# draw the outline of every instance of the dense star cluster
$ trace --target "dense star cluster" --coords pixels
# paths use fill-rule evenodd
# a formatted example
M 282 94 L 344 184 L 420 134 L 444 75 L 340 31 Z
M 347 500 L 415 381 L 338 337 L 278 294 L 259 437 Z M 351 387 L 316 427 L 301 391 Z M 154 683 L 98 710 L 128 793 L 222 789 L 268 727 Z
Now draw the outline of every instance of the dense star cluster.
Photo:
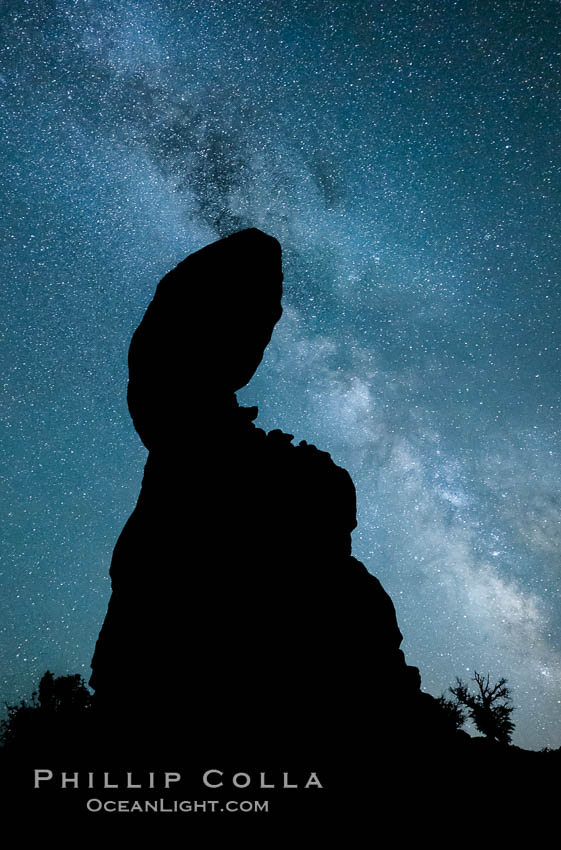
M 408 1 L 260 0 L 10 0 L 2 6 L 1 113 L 3 409 L 2 693 L 9 702 L 28 695 L 45 669 L 86 676 L 109 594 L 108 569 L 113 545 L 138 496 L 145 454 L 126 411 L 126 349 L 160 278 L 190 252 L 241 227 L 256 226 L 280 239 L 284 252 L 285 312 L 256 376 L 238 396 L 243 404 L 259 404 L 259 424 L 267 430 L 279 427 L 328 451 L 355 480 L 360 511 L 353 551 L 380 580 L 395 602 L 408 663 L 420 666 L 424 688 L 434 694 L 477 670 L 508 679 L 516 706 L 514 742 L 532 748 L 561 745 L 561 472 L 559 348 L 561 302 L 559 298 L 561 138 L 559 134 L 561 10 L 554 0 L 430 0 Z

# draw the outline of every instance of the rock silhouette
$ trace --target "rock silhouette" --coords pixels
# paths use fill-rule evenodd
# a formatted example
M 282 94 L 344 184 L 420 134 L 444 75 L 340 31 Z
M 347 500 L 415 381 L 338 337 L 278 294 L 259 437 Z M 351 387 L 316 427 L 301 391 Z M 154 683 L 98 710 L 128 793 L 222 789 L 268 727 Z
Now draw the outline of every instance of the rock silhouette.
M 351 533 L 356 525 L 356 497 L 351 477 L 324 452 L 277 429 L 267 434 L 253 423 L 258 409 L 239 407 L 234 392 L 251 380 L 281 313 L 282 273 L 280 243 L 258 230 L 248 229 L 217 242 L 188 257 L 162 280 L 130 346 L 128 404 L 135 426 L 149 452 L 139 500 L 116 545 L 111 566 L 112 594 L 92 663 L 96 706 L 115 747 L 138 742 L 159 752 L 167 750 L 254 756 L 273 760 L 280 754 L 292 761 L 348 758 L 368 742 L 377 752 L 409 745 L 420 713 L 427 734 L 429 696 L 421 695 L 418 669 L 406 666 L 393 603 L 378 581 L 351 553 Z M 142 694 L 131 707 L 131 693 Z
M 279 242 L 253 228 L 221 240 L 189 257 L 163 279 L 130 345 L 128 401 L 134 424 L 149 452 L 138 503 L 117 541 L 111 566 L 112 594 L 92 663 L 93 707 L 80 712 L 50 710 L 52 699 L 17 714 L 28 725 L 1 754 L 9 810 L 20 818 L 89 826 L 106 816 L 113 836 L 146 835 L 147 814 L 132 819 L 116 812 L 149 811 L 161 804 L 168 814 L 178 800 L 189 807 L 214 799 L 214 815 L 154 815 L 157 834 L 208 837 L 224 827 L 229 842 L 235 825 L 248 830 L 262 820 L 221 817 L 228 800 L 269 803 L 265 826 L 297 835 L 305 822 L 316 836 L 330 833 L 333 825 L 361 825 L 371 834 L 418 838 L 420 824 L 454 828 L 465 819 L 466 803 L 490 824 L 506 807 L 541 812 L 556 784 L 550 780 L 559 758 L 548 758 L 549 774 L 540 756 L 459 733 L 431 696 L 421 693 L 419 671 L 405 663 L 394 606 L 377 579 L 352 555 L 351 534 L 356 525 L 355 489 L 349 476 L 328 454 L 277 429 L 267 434 L 254 424 L 258 409 L 239 407 L 235 394 L 255 373 L 281 313 L 282 268 Z M 40 767 L 41 791 L 32 779 Z M 178 785 L 164 784 L 169 770 Z M 202 781 L 209 769 L 215 785 Z
M 223 239 L 190 256 L 163 279 L 130 345 L 128 403 L 135 427 L 149 451 L 140 497 L 116 544 L 111 566 L 112 594 L 92 663 L 93 708 L 52 712 L 52 674 L 46 674 L 39 705 L 17 714 L 27 727 L 0 756 L 10 813 L 42 823 L 89 825 L 106 816 L 113 837 L 145 833 L 148 814 L 134 819 L 117 813 L 161 805 L 166 813 L 179 800 L 190 806 L 214 799 L 214 815 L 155 815 L 156 834 L 208 837 L 222 828 L 231 843 L 233 826 L 289 829 L 292 840 L 306 821 L 314 836 L 331 834 L 332 825 L 363 826 L 367 834 L 418 839 L 420 830 L 455 829 L 465 821 L 466 805 L 492 826 L 505 811 L 543 812 L 555 792 L 559 754 L 530 753 L 460 733 L 431 697 L 421 692 L 419 671 L 405 663 L 394 606 L 377 579 L 352 555 L 351 534 L 356 525 L 355 489 L 349 476 L 328 454 L 277 429 L 267 434 L 254 424 L 258 409 L 239 407 L 234 393 L 252 378 L 281 313 L 282 268 L 279 242 L 254 228 Z M 266 819 L 222 816 L 227 800 L 270 803 Z M 164 771 L 173 771 L 178 785 L 166 786 Z M 202 780 L 208 770 L 217 784 L 207 787 Z M 41 791 L 32 779 L 40 767 Z

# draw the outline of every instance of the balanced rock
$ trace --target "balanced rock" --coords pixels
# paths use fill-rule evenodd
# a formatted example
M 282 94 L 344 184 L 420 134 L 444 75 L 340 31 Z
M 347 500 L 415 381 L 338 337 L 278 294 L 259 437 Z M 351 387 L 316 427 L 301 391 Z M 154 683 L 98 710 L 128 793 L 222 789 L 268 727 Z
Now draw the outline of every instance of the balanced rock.
M 377 579 L 351 554 L 351 533 L 356 525 L 356 496 L 351 478 L 329 455 L 276 429 L 267 434 L 253 423 L 258 409 L 239 407 L 234 393 L 253 376 L 281 313 L 281 253 L 278 241 L 252 228 L 215 243 L 189 257 L 163 279 L 130 345 L 128 402 L 134 424 L 149 452 L 139 500 L 117 543 L 111 567 L 112 595 L 92 664 L 96 704 L 110 737 L 120 746 L 142 739 L 142 746 L 183 752 L 250 753 L 297 760 L 355 753 L 358 747 L 384 747 L 403 738 L 403 716 L 417 714 L 422 701 L 418 671 L 405 663 L 393 604 Z

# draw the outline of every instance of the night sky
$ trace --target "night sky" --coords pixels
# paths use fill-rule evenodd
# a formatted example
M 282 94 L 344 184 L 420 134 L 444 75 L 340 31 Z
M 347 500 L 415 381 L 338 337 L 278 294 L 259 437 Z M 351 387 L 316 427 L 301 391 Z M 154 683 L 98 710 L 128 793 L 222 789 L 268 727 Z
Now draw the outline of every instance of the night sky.
M 514 743 L 531 748 L 561 746 L 561 472 L 559 351 L 561 324 L 559 291 L 561 138 L 560 107 L 561 8 L 557 0 L 389 2 L 315 0 L 75 1 L 7 0 L 1 10 L 2 278 L 2 455 L 1 696 L 10 701 L 29 696 L 43 672 L 89 674 L 89 664 L 110 594 L 108 572 L 113 546 L 137 499 L 146 455 L 126 409 L 127 347 L 160 278 L 193 250 L 245 226 L 256 226 L 277 237 L 284 248 L 284 314 L 256 377 L 239 395 L 240 403 L 259 405 L 258 425 L 287 431 L 326 450 L 351 473 L 357 489 L 360 523 L 353 536 L 353 551 L 381 581 L 394 600 L 408 662 L 420 667 L 424 688 L 435 695 L 476 670 L 509 680 L 516 709 Z

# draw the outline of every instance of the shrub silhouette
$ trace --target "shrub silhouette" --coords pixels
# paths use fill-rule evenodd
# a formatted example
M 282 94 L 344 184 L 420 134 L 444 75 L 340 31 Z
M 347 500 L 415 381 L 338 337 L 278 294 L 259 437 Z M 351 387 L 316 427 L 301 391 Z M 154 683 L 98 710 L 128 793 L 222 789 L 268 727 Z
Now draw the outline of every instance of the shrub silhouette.
M 515 725 L 509 717 L 514 710 L 510 697 L 510 690 L 507 686 L 507 680 L 503 677 L 495 684 L 491 684 L 489 674 L 484 675 L 475 671 L 472 681 L 476 683 L 478 692 L 473 694 L 468 690 L 468 686 L 458 677 L 456 686 L 449 689 L 454 697 L 458 708 L 465 707 L 469 718 L 473 720 L 476 727 L 485 737 L 503 744 L 509 744 Z
M 450 729 L 457 731 L 462 728 L 467 719 L 467 713 L 457 701 L 448 699 L 444 693 L 436 698 L 436 702 L 441 712 L 442 722 Z
M 43 745 L 45 741 L 50 741 L 54 747 L 63 740 L 68 740 L 71 732 L 83 726 L 92 697 L 82 677 L 78 674 L 56 677 L 47 670 L 40 680 L 38 691 L 33 692 L 30 701 L 23 700 L 15 704 L 6 704 L 8 717 L 0 723 L 0 742 L 6 749 L 30 749 Z

